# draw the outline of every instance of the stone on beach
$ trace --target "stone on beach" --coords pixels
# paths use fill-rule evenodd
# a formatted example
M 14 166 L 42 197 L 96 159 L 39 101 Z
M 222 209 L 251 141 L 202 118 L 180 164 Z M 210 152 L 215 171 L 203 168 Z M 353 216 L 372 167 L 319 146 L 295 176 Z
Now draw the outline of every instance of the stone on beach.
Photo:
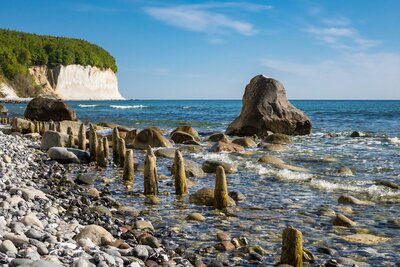
M 67 120 L 74 121 L 77 119 L 74 111 L 69 105 L 62 101 L 52 97 L 47 96 L 42 98 L 42 96 L 33 99 L 29 102 L 26 108 L 24 117 L 31 120 L 46 121 L 52 120 L 53 121 L 60 121 Z
M 293 106 L 287 99 L 285 90 L 282 84 L 277 80 L 260 75 L 251 79 L 250 83 L 246 87 L 242 103 L 242 109 L 240 115 L 228 127 L 226 131 L 227 135 L 248 136 L 256 135 L 260 137 L 268 136 L 268 131 L 291 135 L 306 135 L 311 133 L 311 121 L 303 112 Z
M 48 156 L 52 159 L 62 164 L 77 163 L 79 164 L 81 162 L 75 154 L 67 150 L 67 148 L 61 147 L 51 147 L 47 152 Z
M 283 134 L 275 133 L 277 134 L 268 135 L 264 140 L 265 142 L 273 144 L 292 144 L 292 140 L 290 136 Z
M 115 240 L 114 238 L 107 230 L 100 226 L 96 225 L 90 225 L 86 226 L 76 235 L 74 239 L 77 241 L 81 239 L 84 239 L 89 238 L 95 245 L 99 246 L 103 246 L 107 245 L 111 243 Z
M 66 147 L 68 143 L 68 140 L 69 138 L 67 134 L 60 133 L 53 131 L 46 131 L 43 135 L 41 142 L 41 149 L 43 150 L 47 150 L 53 147 Z
M 349 195 L 341 195 L 338 199 L 338 203 L 341 204 L 346 204 L 363 205 L 369 205 L 373 204 L 372 202 L 368 201 L 361 200 Z
M 220 141 L 229 143 L 230 142 L 230 138 L 224 133 L 216 133 L 211 135 L 210 135 L 207 140 L 208 141 L 214 142 L 218 142 Z
M 173 133 L 178 131 L 183 132 L 189 134 L 197 139 L 199 138 L 199 135 L 196 129 L 195 130 L 192 126 L 184 125 L 183 126 L 179 126 L 176 128 L 171 132 L 171 137 Z

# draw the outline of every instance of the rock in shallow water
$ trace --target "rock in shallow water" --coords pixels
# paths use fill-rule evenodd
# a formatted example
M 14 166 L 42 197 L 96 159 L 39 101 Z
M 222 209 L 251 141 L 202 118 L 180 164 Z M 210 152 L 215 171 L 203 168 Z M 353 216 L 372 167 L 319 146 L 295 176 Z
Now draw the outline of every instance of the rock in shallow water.
M 262 137 L 267 136 L 269 131 L 291 135 L 305 135 L 311 133 L 311 121 L 304 113 L 296 108 L 288 101 L 284 87 L 279 81 L 260 75 L 253 77 L 247 86 L 243 97 L 241 114 L 229 125 L 226 132 L 228 135 L 249 136 L 256 135 Z
M 202 167 L 203 171 L 207 173 L 215 173 L 217 169 L 218 166 L 222 166 L 227 174 L 237 172 L 237 168 L 235 165 L 225 162 L 213 160 L 207 160 L 203 163 Z

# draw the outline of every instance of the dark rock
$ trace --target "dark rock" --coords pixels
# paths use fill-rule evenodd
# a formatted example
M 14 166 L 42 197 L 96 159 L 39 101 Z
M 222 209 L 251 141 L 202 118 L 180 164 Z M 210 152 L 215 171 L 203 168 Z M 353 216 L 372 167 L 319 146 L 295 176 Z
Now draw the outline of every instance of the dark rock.
M 217 169 L 218 166 L 222 166 L 227 174 L 237 172 L 237 168 L 235 165 L 225 162 L 213 160 L 207 160 L 203 163 L 202 167 L 203 171 L 207 173 L 215 173 Z
M 237 201 L 236 202 L 245 200 L 246 199 L 245 194 L 244 196 L 241 192 L 235 191 L 231 191 L 230 193 L 229 191 L 229 195 L 233 200 Z
M 90 154 L 86 151 L 81 150 L 79 149 L 71 148 L 67 148 L 68 151 L 73 153 L 79 159 L 81 164 L 86 164 L 90 163 Z
M 351 137 L 361 137 L 361 133 L 357 131 L 355 131 L 351 133 L 350 136 Z
M 391 188 L 391 189 L 395 189 L 399 190 L 400 189 L 400 185 L 397 184 L 390 181 L 384 180 L 380 180 L 382 181 L 375 181 L 375 184 L 378 185 L 379 185 Z
M 241 114 L 229 125 L 226 132 L 228 135 L 247 136 L 251 136 L 256 135 L 260 137 L 264 137 L 268 135 L 267 131 L 271 131 L 275 133 L 281 133 L 289 135 L 305 135 L 311 133 L 311 121 L 303 112 L 296 108 L 288 101 L 284 87 L 280 82 L 274 79 L 260 75 L 253 77 L 247 86 L 243 97 Z
M 58 99 L 52 97 L 46 96 L 47 97 L 41 96 L 31 100 L 28 104 L 24 114 L 25 118 L 32 120 L 45 121 L 53 120 L 54 121 L 58 121 L 69 120 L 74 121 L 77 119 L 74 111 L 69 105 L 62 101 Z

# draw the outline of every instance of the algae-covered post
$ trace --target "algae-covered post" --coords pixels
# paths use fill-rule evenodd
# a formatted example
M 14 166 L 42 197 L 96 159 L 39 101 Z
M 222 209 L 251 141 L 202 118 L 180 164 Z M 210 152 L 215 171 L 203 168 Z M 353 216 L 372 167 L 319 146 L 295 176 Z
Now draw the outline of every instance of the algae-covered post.
M 159 193 L 158 186 L 158 178 L 156 162 L 156 158 L 150 146 L 149 146 L 146 153 L 144 165 L 144 194 L 147 195 L 156 195 Z
M 119 159 L 118 150 L 118 139 L 120 138 L 118 129 L 116 126 L 113 130 L 112 135 L 112 141 L 113 159 L 114 163 L 116 163 L 117 164 Z
M 174 170 L 174 175 L 175 187 L 176 195 L 183 195 L 188 193 L 188 188 L 186 178 L 185 168 L 184 164 L 184 160 L 180 151 L 176 149 L 175 154 L 174 162 L 173 166 Z
M 302 233 L 294 227 L 290 226 L 283 230 L 282 238 L 282 242 L 281 263 L 291 265 L 295 267 L 303 267 L 302 261 L 303 255 L 303 244 Z
M 78 148 L 82 150 L 86 151 L 86 132 L 85 125 L 82 123 L 80 126 L 79 130 L 78 139 Z
M 134 162 L 133 151 L 134 150 L 130 149 L 126 151 L 125 161 L 123 171 L 123 180 L 133 182 L 134 178 Z
M 110 159 L 110 155 L 109 144 L 107 137 L 103 137 L 104 152 L 106 163 L 108 163 Z
M 90 160 L 92 161 L 96 161 L 96 153 L 98 141 L 97 136 L 97 134 L 93 125 L 91 124 L 90 123 L 89 130 L 89 144 Z
M 98 165 L 98 166 L 102 167 L 106 167 L 107 166 L 104 153 L 104 147 L 102 139 L 100 138 L 98 141 L 96 153 L 96 161 Z
M 229 201 L 229 200 L 226 177 L 224 168 L 222 166 L 218 166 L 216 172 L 215 187 L 214 191 L 215 207 L 216 209 L 225 210 L 227 209 Z
M 118 162 L 120 167 L 122 167 L 124 166 L 126 151 L 125 140 L 122 138 L 118 138 L 118 155 L 119 157 Z

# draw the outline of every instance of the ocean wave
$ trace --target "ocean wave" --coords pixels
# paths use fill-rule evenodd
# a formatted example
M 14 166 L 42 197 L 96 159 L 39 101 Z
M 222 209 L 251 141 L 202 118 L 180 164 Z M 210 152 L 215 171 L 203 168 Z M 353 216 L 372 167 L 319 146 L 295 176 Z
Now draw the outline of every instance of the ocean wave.
M 391 137 L 393 138 L 388 138 L 389 142 L 393 144 L 400 144 L 400 138 L 396 137 Z
M 337 191 L 341 191 L 354 192 L 352 193 L 367 195 L 371 200 L 378 201 L 388 201 L 388 200 L 396 202 L 400 202 L 400 191 L 387 188 L 382 186 L 372 185 L 368 182 L 364 181 L 352 182 L 333 182 L 321 179 L 313 179 L 310 184 L 313 187 L 323 191 L 332 192 Z
M 276 175 L 278 179 L 288 181 L 304 181 L 311 180 L 313 177 L 313 175 L 308 173 L 304 173 L 296 172 L 285 169 L 278 171 Z
M 78 106 L 82 108 L 90 108 L 98 106 L 99 105 L 91 104 L 79 104 Z
M 189 106 L 188 106 L 181 107 L 184 109 L 188 109 L 192 107 Z
M 249 171 L 257 173 L 259 175 L 267 175 L 271 176 L 275 174 L 275 171 L 271 168 L 267 166 L 264 166 L 260 164 L 247 161 L 245 165 L 245 169 Z
M 111 108 L 118 109 L 139 109 L 148 107 L 149 106 L 139 105 L 131 105 L 127 106 L 115 105 L 110 105 Z

